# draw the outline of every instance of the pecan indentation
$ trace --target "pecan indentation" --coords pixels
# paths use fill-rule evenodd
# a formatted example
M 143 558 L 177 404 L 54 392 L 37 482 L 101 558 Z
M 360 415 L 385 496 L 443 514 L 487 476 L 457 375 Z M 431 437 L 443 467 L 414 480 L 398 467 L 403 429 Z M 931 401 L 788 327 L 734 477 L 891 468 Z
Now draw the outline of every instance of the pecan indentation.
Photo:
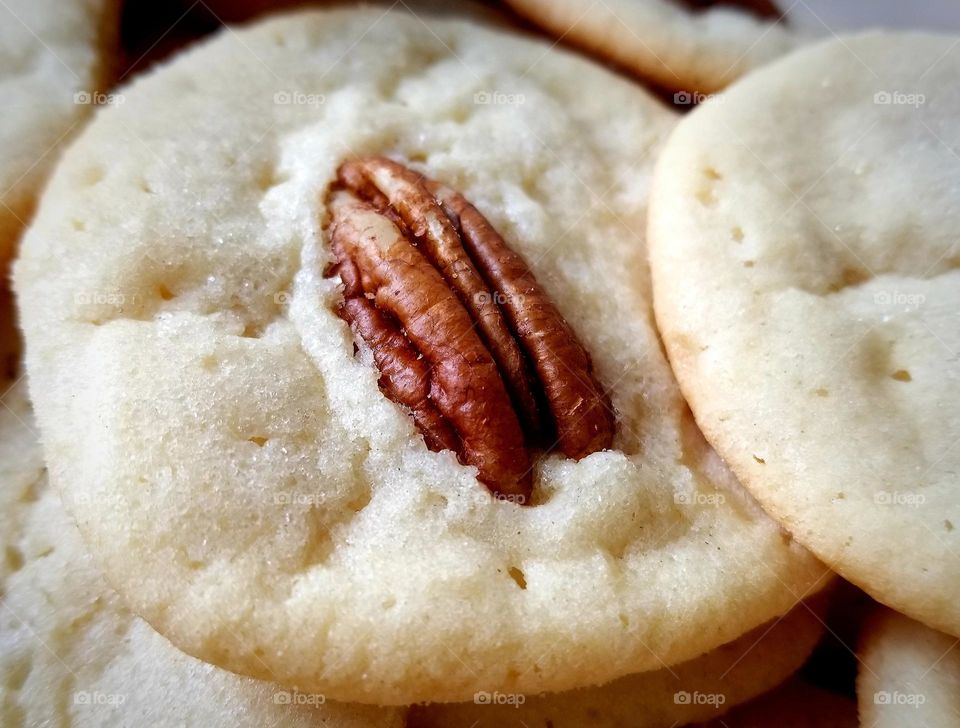
M 477 466 L 479 479 L 492 489 L 526 502 L 531 490 L 530 449 L 555 439 L 564 455 L 577 459 L 611 446 L 615 424 L 608 399 L 593 375 L 590 357 L 527 266 L 475 207 L 458 193 L 386 158 L 373 157 L 346 162 L 339 168 L 337 184 L 326 199 L 330 216 L 329 238 L 335 262 L 328 274 L 339 274 L 344 286 L 344 301 L 338 312 L 371 350 L 380 375 L 379 385 L 386 396 L 407 408 L 431 450 L 452 449 L 463 463 Z

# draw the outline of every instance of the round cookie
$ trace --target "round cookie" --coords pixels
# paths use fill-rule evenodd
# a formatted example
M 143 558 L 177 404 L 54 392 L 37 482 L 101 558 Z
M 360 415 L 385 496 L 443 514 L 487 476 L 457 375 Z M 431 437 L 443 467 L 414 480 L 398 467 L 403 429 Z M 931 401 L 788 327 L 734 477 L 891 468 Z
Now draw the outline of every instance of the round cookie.
M 650 303 L 643 234 L 652 162 L 676 117 L 635 86 L 592 64 L 528 39 L 471 23 L 350 7 L 281 17 L 215 39 L 124 90 L 126 103 L 101 114 L 69 151 L 49 187 L 16 267 L 31 385 L 52 476 L 109 579 L 133 610 L 190 654 L 238 672 L 317 690 L 335 699 L 398 704 L 471 700 L 477 691 L 538 692 L 598 683 L 696 657 L 787 611 L 831 578 L 826 569 L 768 519 L 706 445 L 683 402 L 658 343 Z M 612 448 L 575 461 L 556 453 L 536 459 L 531 506 L 495 498 L 451 452 L 430 452 L 405 411 L 381 394 L 374 365 L 335 311 L 344 298 L 340 281 L 323 275 L 331 260 L 325 197 L 343 159 L 372 154 L 389 155 L 463 191 L 525 259 L 592 357 L 594 374 L 609 393 L 618 423 Z
M 623 67 L 660 87 L 681 92 L 676 95 L 677 103 L 690 104 L 697 100 L 696 95 L 717 92 L 739 77 L 800 45 L 805 38 L 777 21 L 779 14 L 775 6 L 765 0 L 750 0 L 716 3 L 688 2 L 682 0 L 506 0 L 516 11 L 559 38 Z
M 774 623 L 762 626 L 703 656 L 671 667 L 628 676 L 602 686 L 578 689 L 564 693 L 532 696 L 482 692 L 476 695 L 473 703 L 414 706 L 408 717 L 408 728 L 463 728 L 551 726 L 555 728 L 607 727 L 664 728 L 710 719 L 774 687 L 801 667 L 823 633 L 822 621 L 810 607 L 802 604 Z
M 4 400 L 10 409 L 0 409 L 0 531 L 5 558 L 0 563 L 0 674 L 5 675 L 0 691 L 0 723 L 6 726 L 72 725 L 93 726 L 147 725 L 172 728 L 176 726 L 265 726 L 363 728 L 401 728 L 405 723 L 402 709 L 329 703 L 323 695 L 296 692 L 228 673 L 179 652 L 141 620 L 127 612 L 96 571 L 76 529 L 46 481 L 40 445 L 30 432 L 32 424 L 24 385 L 17 385 Z
M 960 724 L 960 651 L 957 639 L 931 629 L 891 610 L 880 609 L 870 618 L 864 628 L 858 652 L 860 660 L 857 687 L 859 708 L 862 724 L 874 728 L 948 728 Z
M 850 699 L 803 682 L 801 678 L 795 678 L 776 690 L 735 709 L 723 717 L 700 725 L 700 728 L 808 728 L 813 725 L 819 728 L 855 728 L 859 725 L 856 704 Z
M 951 92 L 960 74 L 957 39 L 933 35 L 874 33 L 824 43 L 786 58 L 729 88 L 722 102 L 705 104 L 680 124 L 660 160 L 651 205 L 649 236 L 657 318 L 674 371 L 704 433 L 745 484 L 779 522 L 835 570 L 879 600 L 941 630 L 960 636 L 960 492 L 957 487 L 960 429 L 960 326 L 960 255 L 956 235 L 960 212 L 951 194 L 960 182 L 960 168 L 950 150 L 960 144 L 960 98 Z
M 13 252 L 16 242 L 33 209 L 41 187 L 58 156 L 59 146 L 74 133 L 95 104 L 108 99 L 99 93 L 110 74 L 108 57 L 114 46 L 118 12 L 115 0 L 84 0 L 78 3 L 59 0 L 5 0 L 0 7 L 0 78 L 5 110 L 0 117 L 0 271 Z

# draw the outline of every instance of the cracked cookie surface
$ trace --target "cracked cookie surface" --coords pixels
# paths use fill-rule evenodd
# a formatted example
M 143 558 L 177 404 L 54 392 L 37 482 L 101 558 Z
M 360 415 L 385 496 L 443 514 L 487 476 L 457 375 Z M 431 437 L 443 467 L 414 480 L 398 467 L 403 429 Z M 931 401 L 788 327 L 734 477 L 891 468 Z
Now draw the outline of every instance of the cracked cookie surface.
M 133 609 L 185 651 L 230 669 L 357 701 L 471 700 L 477 690 L 544 691 L 593 684 L 697 656 L 784 612 L 828 578 L 822 565 L 784 535 L 744 492 L 695 429 L 664 359 L 652 321 L 643 235 L 651 166 L 676 117 L 631 83 L 538 41 L 468 23 L 366 8 L 283 16 L 215 39 L 125 89 L 125 103 L 100 115 L 64 158 L 17 264 L 32 390 L 55 484 L 109 578 Z M 452 452 L 430 452 L 405 410 L 382 395 L 372 358 L 337 314 L 344 286 L 323 274 L 332 259 L 323 200 L 343 160 L 376 154 L 392 158 L 463 193 L 525 261 L 592 357 L 595 377 L 610 397 L 618 422 L 612 448 L 575 461 L 557 453 L 535 459 L 530 505 L 498 502 Z

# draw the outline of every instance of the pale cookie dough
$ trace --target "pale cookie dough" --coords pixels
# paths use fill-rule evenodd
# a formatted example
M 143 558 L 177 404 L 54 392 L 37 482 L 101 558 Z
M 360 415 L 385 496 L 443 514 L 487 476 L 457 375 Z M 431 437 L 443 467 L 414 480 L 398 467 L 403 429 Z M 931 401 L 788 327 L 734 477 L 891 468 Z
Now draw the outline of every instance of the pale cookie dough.
M 13 253 L 18 237 L 33 211 L 37 195 L 58 156 L 61 145 L 79 129 L 83 120 L 97 104 L 109 100 L 101 91 L 110 74 L 109 55 L 114 49 L 118 9 L 116 0 L 4 0 L 0 5 L 0 97 L 4 106 L 0 118 L 0 272 L 6 270 L 5 263 Z
M 955 728 L 960 722 L 960 640 L 933 630 L 891 610 L 882 609 L 873 615 L 864 628 L 858 652 L 860 662 L 857 687 L 859 708 L 862 725 L 871 728 Z
M 806 605 L 801 605 L 776 622 L 762 626 L 703 656 L 677 665 L 621 678 L 606 685 L 561 693 L 534 696 L 481 692 L 476 695 L 473 703 L 417 706 L 410 711 L 407 728 L 527 728 L 534 726 L 551 726 L 555 728 L 615 728 L 625 726 L 632 728 L 668 728 L 725 714 L 732 708 L 776 686 L 799 668 L 810 654 L 823 632 L 823 625 L 815 611 Z
M 679 103 L 693 103 L 697 95 L 717 92 L 739 77 L 800 45 L 806 38 L 781 23 L 734 5 L 720 4 L 710 8 L 693 10 L 682 0 L 506 0 L 516 11 L 559 38 L 624 67 L 635 74 L 664 88 L 681 91 L 676 98 Z
M 650 238 L 657 318 L 675 373 L 706 436 L 759 500 L 796 538 L 873 597 L 939 629 L 960 636 L 960 246 L 959 166 L 954 151 L 960 144 L 960 97 L 955 92 L 960 75 L 960 42 L 949 36 L 877 33 L 832 41 L 800 52 L 740 82 L 718 103 L 705 104 L 680 125 L 660 160 L 651 207 Z
M 0 722 L 6 728 L 54 725 L 118 727 L 130 726 L 223 728 L 277 726 L 288 728 L 401 728 L 404 724 L 403 710 L 331 703 L 322 694 L 304 693 L 233 675 L 181 653 L 143 622 L 125 610 L 90 562 L 85 546 L 54 492 L 48 487 L 23 385 L 18 385 L 3 398 L 7 408 L 0 408 L 0 540 L 3 550 L 0 572 Z
M 526 38 L 470 24 L 371 8 L 295 14 L 222 35 L 124 90 L 126 103 L 100 115 L 67 154 L 48 190 L 17 267 L 31 384 L 52 477 L 104 569 L 130 606 L 186 652 L 229 669 L 357 702 L 469 701 L 477 691 L 538 692 L 594 684 L 695 657 L 789 610 L 831 578 L 826 569 L 782 532 L 741 488 L 696 430 L 662 354 L 652 320 L 643 236 L 650 168 L 676 117 L 635 86 L 583 60 Z M 523 255 L 588 349 L 618 414 L 614 449 L 573 462 L 555 454 L 537 461 L 531 506 L 498 501 L 451 452 L 431 453 L 405 413 L 380 393 L 375 372 L 336 313 L 342 286 L 322 274 L 331 256 L 323 228 L 325 192 L 344 157 L 391 154 L 462 190 Z

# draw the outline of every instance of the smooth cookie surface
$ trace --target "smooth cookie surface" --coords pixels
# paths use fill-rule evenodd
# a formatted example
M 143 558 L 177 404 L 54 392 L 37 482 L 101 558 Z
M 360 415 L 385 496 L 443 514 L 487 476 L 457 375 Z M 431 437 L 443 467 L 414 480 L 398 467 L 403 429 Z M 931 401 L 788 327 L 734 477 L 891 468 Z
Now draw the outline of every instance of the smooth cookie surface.
M 858 701 L 862 724 L 874 728 L 949 728 L 960 724 L 960 651 L 957 639 L 931 629 L 891 610 L 882 609 L 873 615 L 864 628 L 858 651 L 860 661 L 857 684 Z
M 960 51 L 955 37 L 878 33 L 832 41 L 795 54 L 741 81 L 714 103 L 704 104 L 680 125 L 660 160 L 651 206 L 650 241 L 657 318 L 671 362 L 702 430 L 743 482 L 786 528 L 840 573 L 883 602 L 944 631 L 960 636 L 960 447 L 960 250 L 958 246 L 960 166 L 953 151 L 960 142 L 960 97 L 954 92 L 960 73 Z

